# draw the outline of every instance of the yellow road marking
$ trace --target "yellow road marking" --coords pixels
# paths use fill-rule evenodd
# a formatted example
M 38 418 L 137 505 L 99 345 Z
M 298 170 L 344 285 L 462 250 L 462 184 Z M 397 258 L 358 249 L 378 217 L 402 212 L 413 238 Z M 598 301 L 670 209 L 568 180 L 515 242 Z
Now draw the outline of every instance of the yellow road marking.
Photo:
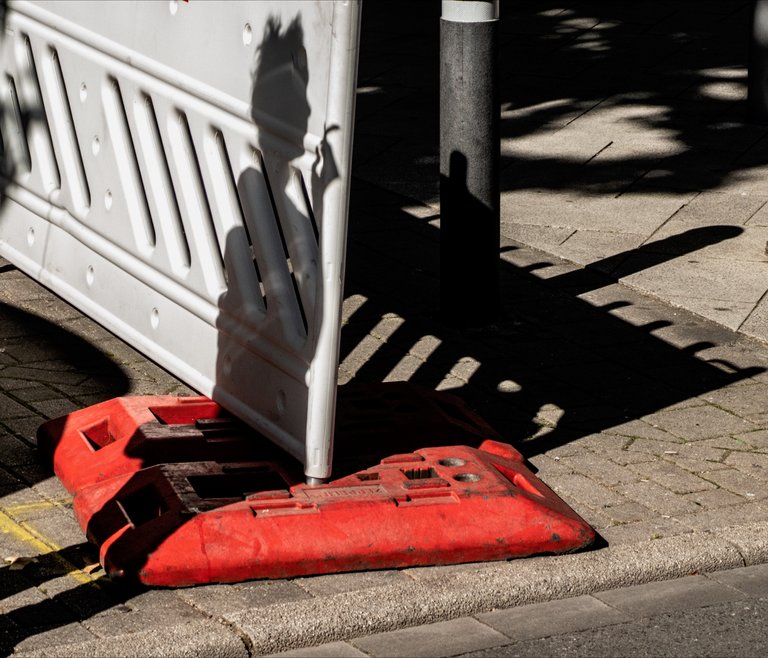
M 4 512 L 0 510 L 0 531 L 11 535 L 28 545 L 41 555 L 50 554 L 52 559 L 57 563 L 73 578 L 81 584 L 93 583 L 94 579 L 58 553 L 63 549 L 24 522 L 18 522 Z
M 36 511 L 40 511 L 56 507 L 64 507 L 69 505 L 73 502 L 71 498 L 64 498 L 64 499 L 40 501 L 20 504 L 8 506 L 4 506 L 3 509 L 6 513 L 12 516 L 19 514 L 23 514 Z

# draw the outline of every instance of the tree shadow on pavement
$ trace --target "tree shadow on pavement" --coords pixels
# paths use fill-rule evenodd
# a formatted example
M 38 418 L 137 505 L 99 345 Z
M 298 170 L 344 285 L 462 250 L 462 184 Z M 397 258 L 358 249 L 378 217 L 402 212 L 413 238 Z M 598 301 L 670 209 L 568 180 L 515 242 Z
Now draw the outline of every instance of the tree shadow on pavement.
M 51 490 L 45 483 L 53 474 L 37 460 L 35 435 L 37 427 L 47 419 L 89 404 L 126 394 L 131 386 L 124 369 L 106 353 L 106 349 L 67 330 L 68 320 L 78 316 L 75 311 L 27 282 L 13 267 L 6 265 L 0 275 L 0 283 L 5 283 L 3 297 L 13 293 L 22 295 L 14 304 L 0 303 L 0 401 L 3 411 L 0 420 L 0 512 L 2 523 L 5 565 L 0 570 L 0 651 L 9 653 L 20 640 L 112 607 L 126 596 L 110 583 L 93 581 L 82 569 L 99 561 L 93 549 L 86 544 L 70 546 L 57 550 L 51 541 L 27 529 L 27 515 L 39 507 L 37 514 L 42 516 L 33 526 L 49 516 L 57 533 L 65 530 L 56 526 L 55 514 L 71 514 L 71 504 L 62 498 L 58 505 L 50 500 Z M 61 315 L 63 327 L 35 315 L 30 309 L 45 304 L 49 313 Z M 62 590 L 48 599 L 37 588 Z M 20 605 L 16 602 L 20 595 L 26 601 Z
M 620 289 L 611 291 L 605 303 L 594 303 L 578 298 L 606 290 L 613 282 L 598 270 L 626 260 L 629 253 L 618 254 L 587 269 L 558 266 L 546 261 L 515 265 L 507 261 L 515 259 L 518 247 L 506 247 L 501 268 L 503 318 L 487 329 L 459 330 L 442 325 L 437 319 L 437 273 L 434 260 L 423 256 L 437 250 L 437 232 L 430 228 L 378 231 L 371 226 L 377 222 L 404 224 L 415 220 L 390 204 L 379 206 L 379 215 L 363 225 L 359 220 L 351 229 L 346 295 L 357 305 L 342 333 L 342 381 L 369 382 L 404 378 L 428 388 L 445 387 L 464 398 L 509 441 L 529 457 L 588 435 L 629 422 L 659 410 L 763 372 L 763 365 L 743 368 L 733 364 L 711 364 L 696 357 L 696 353 L 714 345 L 710 342 L 693 342 L 682 349 L 654 336 L 653 332 L 679 321 L 670 308 L 667 318 L 637 326 L 614 315 L 617 310 L 633 306 Z M 646 266 L 734 237 L 742 231 L 737 227 L 710 227 L 694 229 L 630 252 L 652 260 L 637 259 Z M 356 181 L 355 198 L 393 200 L 392 194 Z M 381 339 L 356 367 L 354 355 L 369 334 Z M 534 274 L 548 269 L 566 271 L 543 279 Z M 713 332 L 719 338 L 733 338 L 727 330 Z M 546 411 L 557 408 L 558 418 L 548 418 Z M 396 291 L 408 289 L 407 296 L 399 296 Z
M 715 0 L 693 8 L 688 2 L 555 2 L 546 0 L 501 3 L 501 140 L 516 138 L 502 145 L 501 190 L 573 191 L 577 195 L 618 195 L 640 188 L 650 194 L 673 190 L 711 190 L 733 177 L 758 174 L 768 161 L 766 150 L 768 129 L 746 123 L 746 75 L 752 0 Z M 420 201 L 432 202 L 437 198 L 439 5 L 423 3 L 398 10 L 392 2 L 383 7 L 367 5 L 363 17 L 356 138 L 355 169 L 358 176 Z M 621 144 L 605 136 L 605 122 L 621 109 Z M 551 151 L 543 153 L 533 138 L 549 136 Z M 586 121 L 585 114 L 594 109 L 595 121 Z M 408 22 L 398 20 L 407 10 Z
M 98 563 L 95 547 L 86 542 L 37 556 L 16 569 L 13 564 L 0 568 L 0 607 L 6 607 L 7 603 L 21 597 L 25 603 L 21 605 L 14 605 L 12 610 L 0 616 L 0 652 L 7 656 L 24 640 L 88 618 L 119 605 L 138 595 L 144 590 L 134 585 L 102 579 L 92 579 L 83 569 L 88 570 Z
M 503 243 L 501 270 L 503 317 L 494 328 L 462 332 L 442 325 L 437 318 L 439 238 L 437 200 L 438 39 L 439 7 L 425 4 L 412 11 L 407 25 L 396 19 L 398 11 L 368 6 L 363 18 L 358 115 L 346 286 L 348 320 L 342 334 L 341 381 L 348 382 L 404 379 L 429 387 L 449 388 L 469 402 L 528 457 L 597 432 L 626 425 L 656 411 L 762 372 L 766 362 L 750 367 L 706 360 L 697 355 L 710 347 L 735 341 L 735 333 L 698 322 L 689 314 L 658 305 L 655 313 L 636 307 L 640 296 L 609 285 L 623 276 L 737 237 L 742 228 L 714 225 L 695 229 L 593 262 L 584 270 L 563 263 L 531 262 L 531 252 L 509 241 Z M 686 3 L 605 3 L 502 2 L 502 136 L 517 138 L 514 152 L 502 149 L 502 191 L 532 187 L 545 193 L 570 188 L 578 195 L 620 195 L 639 183 L 650 194 L 684 185 L 716 190 L 730 175 L 744 175 L 768 162 L 759 148 L 766 129 L 742 123 L 746 110 L 738 83 L 746 63 L 751 2 L 710 2 L 694 15 Z M 564 151 L 577 131 L 556 132 L 599 103 L 633 108 L 627 129 L 637 136 L 637 148 L 619 151 L 609 145 L 587 163 L 575 156 L 550 158 L 525 147 L 527 138 L 547 131 L 561 138 Z M 642 135 L 666 134 L 669 150 L 642 149 Z M 685 339 L 666 341 L 653 335 L 672 325 Z M 746 142 L 742 158 L 725 158 L 726 146 Z M 455 299 L 455 314 L 463 313 L 464 299 Z

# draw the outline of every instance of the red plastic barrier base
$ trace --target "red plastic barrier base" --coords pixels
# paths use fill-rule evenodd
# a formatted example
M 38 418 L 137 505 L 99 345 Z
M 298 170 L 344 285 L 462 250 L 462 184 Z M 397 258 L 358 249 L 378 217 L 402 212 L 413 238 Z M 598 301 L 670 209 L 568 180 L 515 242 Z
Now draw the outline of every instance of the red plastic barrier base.
M 230 421 L 208 436 L 194 421 L 198 412 L 206 423 L 222 417 L 221 408 L 203 398 L 135 398 L 114 400 L 48 423 L 40 431 L 41 443 L 51 456 L 58 475 L 75 489 L 74 508 L 79 522 L 99 548 L 102 563 L 109 574 L 137 580 L 149 585 L 174 586 L 362 570 L 504 559 L 542 553 L 563 553 L 586 547 L 594 541 L 595 531 L 526 468 L 521 455 L 511 446 L 494 440 L 478 441 L 479 449 L 462 445 L 431 447 L 386 457 L 378 465 L 316 487 L 299 483 L 292 459 L 254 456 L 253 445 L 263 446 L 261 438 Z M 465 437 L 474 443 L 480 433 L 493 431 L 455 399 L 400 386 L 368 388 L 380 416 L 371 433 L 379 438 L 388 413 L 421 415 L 420 430 L 429 428 L 433 436 Z M 341 424 L 364 445 L 370 438 L 362 427 L 366 396 L 352 395 Z M 99 450 L 93 427 L 109 438 Z M 390 442 L 397 443 L 403 437 L 393 434 Z M 162 456 L 177 463 L 160 464 Z M 401 408 L 410 399 L 410 410 Z
M 107 573 L 135 578 L 148 585 L 173 586 L 263 578 L 277 578 L 344 571 L 503 559 L 540 553 L 572 551 L 592 543 L 594 531 L 522 465 L 519 454 L 508 445 L 489 440 L 479 450 L 461 446 L 427 449 L 386 459 L 378 466 L 314 488 L 303 484 L 288 488 L 282 475 L 265 463 L 220 465 L 213 463 L 179 464 L 158 466 L 104 481 L 77 492 L 74 505 L 77 517 L 92 541 L 101 546 L 101 558 Z
M 278 450 L 251 429 L 229 415 L 216 403 L 205 397 L 139 396 L 113 399 L 47 422 L 37 430 L 38 449 L 43 459 L 47 461 L 67 490 L 73 492 L 96 482 L 165 462 L 228 461 L 255 460 L 278 454 Z

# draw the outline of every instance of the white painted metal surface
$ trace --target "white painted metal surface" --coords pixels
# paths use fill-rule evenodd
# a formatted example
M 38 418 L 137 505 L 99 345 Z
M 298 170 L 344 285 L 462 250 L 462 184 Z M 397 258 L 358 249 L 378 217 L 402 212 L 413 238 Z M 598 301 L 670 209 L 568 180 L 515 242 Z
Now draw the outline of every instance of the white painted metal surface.
M 201 392 L 209 395 L 303 461 L 308 478 L 324 478 L 330 475 L 360 6 L 358 1 L 171 2 L 8 2 L 0 54 L 3 161 L 0 254 Z
M 441 19 L 457 22 L 481 22 L 495 20 L 499 18 L 499 0 L 442 0 L 441 7 Z

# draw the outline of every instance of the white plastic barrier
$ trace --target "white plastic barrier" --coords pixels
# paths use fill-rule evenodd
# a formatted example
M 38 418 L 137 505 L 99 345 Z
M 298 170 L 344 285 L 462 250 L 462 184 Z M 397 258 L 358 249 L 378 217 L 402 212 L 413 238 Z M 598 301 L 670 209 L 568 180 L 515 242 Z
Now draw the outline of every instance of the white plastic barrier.
M 210 396 L 303 461 L 309 479 L 330 476 L 360 9 L 358 1 L 8 2 L 1 54 L 3 172 L 0 217 L 0 254 L 202 393 Z

